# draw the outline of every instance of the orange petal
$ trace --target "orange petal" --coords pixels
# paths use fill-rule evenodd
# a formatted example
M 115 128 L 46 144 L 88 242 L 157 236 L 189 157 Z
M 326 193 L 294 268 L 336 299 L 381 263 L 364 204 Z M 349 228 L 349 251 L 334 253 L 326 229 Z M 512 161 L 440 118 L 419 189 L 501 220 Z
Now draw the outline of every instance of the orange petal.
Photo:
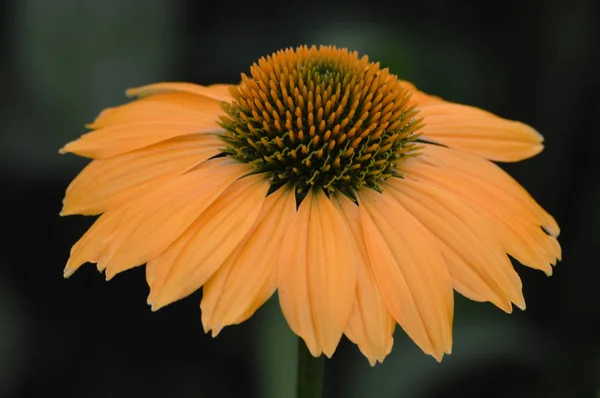
M 346 197 L 342 195 L 334 195 L 333 200 L 334 206 L 345 219 L 350 231 L 351 245 L 355 251 L 353 255 L 357 258 L 357 280 L 355 292 L 355 303 L 345 332 L 346 336 L 358 346 L 360 350 L 368 359 L 371 365 L 375 365 L 377 361 L 382 362 L 392 349 L 393 343 L 393 334 L 396 323 L 384 303 L 375 280 L 365 244 L 358 206 Z
M 64 277 L 66 278 L 70 276 L 82 265 L 87 262 L 97 263 L 101 257 L 103 243 L 106 239 L 117 227 L 121 221 L 124 214 L 126 214 L 127 207 L 120 207 L 114 211 L 108 212 L 100 216 L 88 230 L 73 246 L 70 251 L 70 256 L 64 270 Z
M 91 215 L 101 213 L 121 205 L 159 187 L 174 177 L 182 174 L 197 164 L 218 153 L 222 143 L 216 136 L 208 135 L 190 135 L 176 138 L 141 149 L 123 154 L 112 158 L 94 160 L 73 180 L 67 189 L 63 204 L 61 215 L 80 214 Z
M 204 285 L 201 305 L 203 326 L 206 332 L 213 329 L 213 336 L 217 335 L 223 327 L 240 323 L 249 318 L 276 290 L 276 264 L 286 229 L 290 224 L 295 212 L 295 198 L 293 189 L 281 188 L 266 198 L 260 214 L 255 224 L 235 250 Z
M 214 84 L 207 86 L 207 87 L 212 90 L 216 91 L 226 96 L 228 96 L 228 100 L 229 102 L 232 98 L 229 90 L 230 90 L 231 87 L 236 87 L 236 85 L 226 84 Z
M 446 102 L 427 102 L 423 104 L 417 104 L 419 111 L 419 116 L 423 117 L 425 126 L 422 131 L 424 140 L 434 142 L 479 156 L 496 161 L 512 162 L 522 160 L 535 155 L 543 150 L 543 137 L 531 127 L 522 123 L 501 118 L 491 113 L 474 107 Z
M 223 130 L 212 121 L 201 123 L 189 124 L 178 122 L 142 122 L 119 125 L 100 129 L 83 135 L 78 139 L 67 144 L 60 150 L 61 154 L 69 152 L 81 156 L 95 159 L 111 157 L 142 148 L 176 137 L 193 134 L 218 134 Z
M 209 207 L 198 217 L 192 218 L 193 224 L 162 255 L 147 264 L 147 280 L 151 290 L 148 301 L 155 310 L 191 294 L 205 283 L 223 263 L 253 226 L 261 210 L 270 183 L 263 174 L 256 174 L 238 179 Z
M 283 313 L 293 331 L 304 339 L 313 356 L 318 356 L 322 353 L 331 358 L 346 327 L 353 308 L 356 282 L 356 266 L 347 225 L 345 221 L 331 202 L 320 189 L 310 192 L 301 204 L 285 235 L 278 263 L 277 280 L 279 298 Z
M 359 206 L 366 245 L 377 284 L 389 311 L 398 323 L 423 351 L 441 361 L 444 353 L 450 353 L 452 344 L 453 292 L 452 280 L 443 257 L 438 247 L 437 239 L 415 218 L 386 191 L 382 194 L 371 190 L 365 190 L 359 194 Z
M 445 259 L 456 290 L 470 299 L 481 301 L 490 301 L 507 312 L 512 312 L 511 301 L 521 308 L 525 306 L 520 278 L 514 270 L 499 241 L 490 229 L 490 225 L 476 213 L 463 201 L 437 187 L 405 179 L 388 179 L 389 192 L 428 229 L 437 237 L 441 251 Z
M 407 179 L 414 179 L 438 186 L 463 199 L 478 211 L 487 220 L 506 251 L 524 265 L 542 270 L 548 274 L 552 273 L 551 265 L 561 258 L 561 249 L 556 238 L 560 231 L 554 219 L 539 206 L 523 188 L 493 163 L 466 153 L 432 145 L 424 145 L 421 151 L 422 155 L 401 165 L 401 170 Z M 541 225 L 550 235 L 543 231 Z
M 202 164 L 190 172 L 175 178 L 153 191 L 130 203 L 127 211 L 122 217 L 122 221 L 111 235 L 107 237 L 103 243 L 103 253 L 98 263 L 99 270 L 106 268 L 106 277 L 110 280 L 115 274 L 125 270 L 151 261 L 167 249 L 232 182 L 249 171 L 249 166 L 240 164 L 224 158 L 217 158 Z
M 435 166 L 447 168 L 463 173 L 477 179 L 484 181 L 503 192 L 508 199 L 512 198 L 514 203 L 523 206 L 524 218 L 535 220 L 535 223 L 542 226 L 547 229 L 551 236 L 557 237 L 560 233 L 560 229 L 554 218 L 543 209 L 519 183 L 497 165 L 484 159 L 457 151 L 433 145 L 424 145 L 421 151 L 423 155 L 421 159 Z
M 220 101 L 187 93 L 172 92 L 155 95 L 136 100 L 126 104 L 104 110 L 88 127 L 94 129 L 106 128 L 124 124 L 143 122 L 186 124 L 194 124 L 205 125 L 209 123 L 218 128 L 216 121 L 218 115 L 223 113 Z
M 229 101 L 232 97 L 218 86 L 216 87 L 206 87 L 190 83 L 176 82 L 165 82 L 163 83 L 157 83 L 127 90 L 127 95 L 143 97 L 162 93 L 177 92 L 183 92 L 214 99 L 220 101 Z
M 411 95 L 409 102 L 410 105 L 414 105 L 420 107 L 428 105 L 440 103 L 445 102 L 444 100 L 436 96 L 430 95 L 418 90 L 411 82 L 403 81 L 402 83 L 406 89 L 407 88 Z

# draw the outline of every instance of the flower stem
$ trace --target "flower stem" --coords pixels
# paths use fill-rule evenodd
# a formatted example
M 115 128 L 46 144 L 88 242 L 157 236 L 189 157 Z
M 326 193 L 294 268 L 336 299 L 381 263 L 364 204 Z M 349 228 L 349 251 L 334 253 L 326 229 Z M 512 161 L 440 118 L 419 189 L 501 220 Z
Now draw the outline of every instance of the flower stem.
M 297 372 L 298 376 L 297 383 L 297 398 L 321 398 L 322 396 L 323 379 L 324 363 L 325 361 L 322 355 L 316 358 L 312 356 L 305 343 L 301 338 L 298 338 L 298 368 Z

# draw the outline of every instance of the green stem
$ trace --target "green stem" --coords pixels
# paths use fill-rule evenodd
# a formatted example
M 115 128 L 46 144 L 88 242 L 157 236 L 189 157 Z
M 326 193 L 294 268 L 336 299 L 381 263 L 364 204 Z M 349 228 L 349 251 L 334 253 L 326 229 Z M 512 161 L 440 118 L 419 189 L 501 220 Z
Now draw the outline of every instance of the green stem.
M 324 365 L 325 361 L 322 355 L 316 358 L 312 356 L 305 343 L 301 338 L 298 338 L 298 368 L 297 372 L 298 376 L 297 381 L 297 398 L 322 398 L 323 377 Z

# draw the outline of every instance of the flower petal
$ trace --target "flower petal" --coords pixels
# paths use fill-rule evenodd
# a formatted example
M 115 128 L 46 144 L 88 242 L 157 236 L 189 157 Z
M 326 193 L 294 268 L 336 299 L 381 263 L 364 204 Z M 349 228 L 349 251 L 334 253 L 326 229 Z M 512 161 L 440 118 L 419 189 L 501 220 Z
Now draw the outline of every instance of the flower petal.
M 190 83 L 178 82 L 165 82 L 163 83 L 157 83 L 127 90 L 127 95 L 132 96 L 146 97 L 147 96 L 163 93 L 176 92 L 184 92 L 221 101 L 229 101 L 232 97 L 226 93 L 222 89 L 221 85 L 216 85 L 216 87 L 206 87 Z
M 217 154 L 222 143 L 216 136 L 208 135 L 191 135 L 176 138 L 141 149 L 111 158 L 94 160 L 82 170 L 80 174 L 73 180 L 67 189 L 63 204 L 61 215 L 80 214 L 91 215 L 98 214 L 111 209 L 159 187 L 174 177 L 182 174 L 194 166 Z
M 263 174 L 255 174 L 237 180 L 209 207 L 197 217 L 192 218 L 193 223 L 164 253 L 147 264 L 147 280 L 152 290 L 148 300 L 154 310 L 187 296 L 201 287 L 223 263 L 253 226 L 260 212 L 270 184 Z
M 464 173 L 474 178 L 485 181 L 503 192 L 517 204 L 525 207 L 524 212 L 528 215 L 524 218 L 530 218 L 534 219 L 536 224 L 542 226 L 547 229 L 550 235 L 556 237 L 560 234 L 560 229 L 554 218 L 541 207 L 521 185 L 497 165 L 484 159 L 457 151 L 433 145 L 425 145 L 421 151 L 423 157 L 421 158 L 434 165 L 447 168 Z
M 359 194 L 359 206 L 366 245 L 377 284 L 390 313 L 405 331 L 424 352 L 433 356 L 440 361 L 444 353 L 450 353 L 452 341 L 453 297 L 452 281 L 443 257 L 439 250 L 437 241 L 431 233 L 386 191 L 382 194 L 371 190 L 366 190 Z
M 152 260 L 163 252 L 210 206 L 232 182 L 249 171 L 249 166 L 240 164 L 224 158 L 218 158 L 203 163 L 193 170 L 166 183 L 156 190 L 149 193 L 130 203 L 122 216 L 122 221 L 111 235 L 107 236 L 102 245 L 102 255 L 98 262 L 99 270 L 106 268 L 106 276 L 108 280 L 118 273 Z
M 277 282 L 281 307 L 284 315 L 293 331 L 304 339 L 313 356 L 318 356 L 322 353 L 331 358 L 346 327 L 353 308 L 356 282 L 356 260 L 352 255 L 348 228 L 345 221 L 331 202 L 320 189 L 310 192 L 301 204 L 285 235 L 278 263 Z
M 192 94 L 186 93 L 173 92 L 159 94 L 135 100 L 126 104 L 104 110 L 88 127 L 92 129 L 97 129 L 132 123 L 143 122 L 186 124 L 194 124 L 205 125 L 209 123 L 218 128 L 216 121 L 218 115 L 222 114 L 221 102 L 213 99 Z
M 486 219 L 497 236 L 506 252 L 528 267 L 542 270 L 548 274 L 552 273 L 552 265 L 561 258 L 561 249 L 556 238 L 560 231 L 554 219 L 539 206 L 523 188 L 493 163 L 466 153 L 432 145 L 424 145 L 421 151 L 422 155 L 401 165 L 401 171 L 407 179 L 413 179 L 438 186 L 463 199 Z
M 522 160 L 534 156 L 543 150 L 543 137 L 534 129 L 526 124 L 501 118 L 491 113 L 474 107 L 447 102 L 427 102 L 423 104 L 417 104 L 419 111 L 419 117 L 423 117 L 425 126 L 422 131 L 424 140 L 434 142 L 479 156 L 496 161 L 512 162 Z
M 223 327 L 242 322 L 251 316 L 276 291 L 276 265 L 285 233 L 295 213 L 295 198 L 293 189 L 284 187 L 274 192 L 266 198 L 257 221 L 234 251 L 206 283 L 203 288 L 203 296 L 201 304 L 202 320 L 205 331 L 213 330 L 213 337 L 217 335 Z
M 95 159 L 112 157 L 177 137 L 193 134 L 218 134 L 223 130 L 212 122 L 189 124 L 177 122 L 141 122 L 119 125 L 100 129 L 83 135 L 78 139 L 67 144 L 61 149 L 59 153 L 73 153 L 81 156 Z
M 70 251 L 70 256 L 64 269 L 64 277 L 68 278 L 82 265 L 87 262 L 97 263 L 101 257 L 102 253 L 102 245 L 105 240 L 116 228 L 122 220 L 122 216 L 126 214 L 127 206 L 116 209 L 116 210 L 102 214 L 78 241 L 73 246 Z
M 213 84 L 208 86 L 207 87 L 212 90 L 216 91 L 228 97 L 227 101 L 231 101 L 232 97 L 230 93 L 230 89 L 233 87 L 236 87 L 236 85 L 228 84 Z
M 388 180 L 389 192 L 428 229 L 436 236 L 439 241 L 441 251 L 445 259 L 456 290 L 470 299 L 481 301 L 490 301 L 507 312 L 512 312 L 511 301 L 523 309 L 525 305 L 520 278 L 513 268 L 499 241 L 490 229 L 490 225 L 476 213 L 463 201 L 437 187 L 409 180 L 396 178 Z
M 403 86 L 411 93 L 411 98 L 410 96 L 409 104 L 418 107 L 422 107 L 428 105 L 447 102 L 442 99 L 436 96 L 430 95 L 418 90 L 413 84 L 407 81 L 402 81 Z
M 333 203 L 339 213 L 343 215 L 350 232 L 351 245 L 355 251 L 353 255 L 357 258 L 357 280 L 355 292 L 356 297 L 354 307 L 345 332 L 346 336 L 357 345 L 362 353 L 368 358 L 371 365 L 375 365 L 377 361 L 382 362 L 391 351 L 393 344 L 393 334 L 396 323 L 384 303 L 375 279 L 365 244 L 358 206 L 346 197 L 342 195 L 334 195 Z

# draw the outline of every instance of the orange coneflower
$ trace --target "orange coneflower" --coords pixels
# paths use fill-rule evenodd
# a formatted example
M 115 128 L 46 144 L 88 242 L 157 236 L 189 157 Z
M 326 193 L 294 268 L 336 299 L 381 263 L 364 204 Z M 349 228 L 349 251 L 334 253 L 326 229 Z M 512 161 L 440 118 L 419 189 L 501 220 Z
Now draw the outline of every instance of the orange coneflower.
M 202 320 L 205 330 L 217 335 L 223 327 L 243 322 L 277 291 L 282 310 L 292 330 L 304 340 L 312 355 L 332 355 L 344 333 L 374 365 L 390 352 L 396 323 L 427 353 L 439 360 L 452 346 L 453 289 L 475 301 L 489 301 L 505 311 L 525 307 L 521 282 L 507 255 L 548 275 L 561 254 L 558 225 L 520 185 L 490 161 L 519 161 L 541 152 L 543 137 L 532 128 L 473 107 L 451 103 L 423 93 L 357 53 L 333 47 L 302 47 L 277 52 L 253 64 L 238 86 L 201 86 L 185 83 L 158 83 L 128 91 L 140 99 L 102 112 L 90 127 L 94 129 L 60 150 L 94 159 L 67 188 L 62 214 L 102 215 L 73 247 L 64 274 L 68 277 L 85 262 L 94 262 L 109 280 L 117 273 L 145 263 L 150 293 L 148 301 L 154 311 L 203 287 Z

